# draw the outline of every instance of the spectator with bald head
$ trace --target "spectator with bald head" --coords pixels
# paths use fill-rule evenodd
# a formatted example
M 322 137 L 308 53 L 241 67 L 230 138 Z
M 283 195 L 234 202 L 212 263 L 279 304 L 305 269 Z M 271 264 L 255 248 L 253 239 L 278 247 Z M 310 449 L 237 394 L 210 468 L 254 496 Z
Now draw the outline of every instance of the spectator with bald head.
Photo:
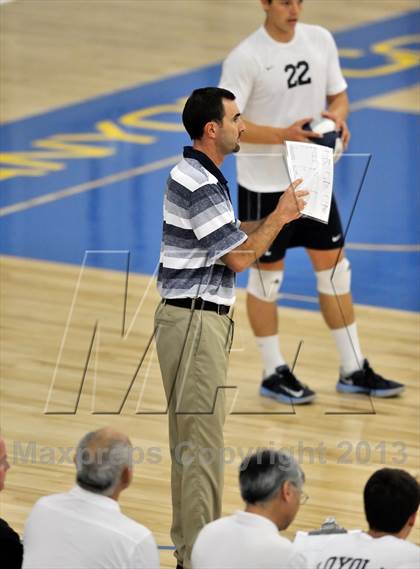
M 22 564 L 23 548 L 18 534 L 8 525 L 6 521 L 0 518 L 0 544 L 1 560 L 8 569 L 20 569 Z M 6 474 L 10 467 L 8 460 L 6 445 L 4 440 L 0 437 L 0 492 L 4 489 Z
M 132 445 L 126 436 L 109 428 L 105 428 L 86 434 L 79 443 L 75 457 L 77 485 L 68 492 L 43 497 L 36 503 L 27 520 L 24 535 L 24 569 L 90 569 L 103 568 L 136 569 L 154 569 L 159 567 L 159 556 L 156 544 L 152 534 L 147 528 L 122 514 L 118 502 L 120 493 L 128 487 L 132 480 Z

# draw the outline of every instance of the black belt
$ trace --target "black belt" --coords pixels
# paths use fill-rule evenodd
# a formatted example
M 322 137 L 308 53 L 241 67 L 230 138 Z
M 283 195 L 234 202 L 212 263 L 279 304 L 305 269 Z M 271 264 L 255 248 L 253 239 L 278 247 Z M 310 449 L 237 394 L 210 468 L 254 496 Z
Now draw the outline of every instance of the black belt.
M 191 309 L 211 311 L 218 313 L 220 315 L 225 315 L 229 313 L 231 307 L 227 305 L 217 304 L 209 301 L 205 301 L 201 298 L 182 298 L 180 299 L 163 299 L 161 303 L 180 307 L 187 308 Z

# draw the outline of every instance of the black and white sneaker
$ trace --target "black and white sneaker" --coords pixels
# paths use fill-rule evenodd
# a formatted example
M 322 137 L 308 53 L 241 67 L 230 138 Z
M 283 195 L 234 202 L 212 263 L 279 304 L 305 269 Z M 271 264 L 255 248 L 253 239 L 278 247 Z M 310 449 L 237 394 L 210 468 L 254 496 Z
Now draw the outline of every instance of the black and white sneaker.
M 277 401 L 288 404 L 304 404 L 312 402 L 315 397 L 315 393 L 305 385 L 300 382 L 290 370 L 288 366 L 278 366 L 273 374 L 263 379 L 260 389 L 260 395 L 274 399 Z
M 399 394 L 405 389 L 404 385 L 395 381 L 386 379 L 379 375 L 371 368 L 367 359 L 365 359 L 361 370 L 358 370 L 347 376 L 341 374 L 336 386 L 337 391 L 344 393 L 360 393 L 383 398 L 395 396 Z

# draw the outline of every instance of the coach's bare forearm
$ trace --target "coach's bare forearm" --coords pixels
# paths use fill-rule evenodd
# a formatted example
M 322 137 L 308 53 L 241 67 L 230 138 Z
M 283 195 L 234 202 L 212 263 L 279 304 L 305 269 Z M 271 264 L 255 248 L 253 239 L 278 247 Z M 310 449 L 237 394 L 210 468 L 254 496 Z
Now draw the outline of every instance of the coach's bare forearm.
M 266 218 L 262 218 L 264 219 L 250 221 L 242 222 L 241 220 L 240 227 L 241 231 L 242 231 L 248 235 L 250 235 L 256 231 L 264 222 Z
M 227 266 L 236 272 L 240 272 L 250 267 L 262 255 L 266 252 L 278 234 L 288 221 L 274 212 L 266 217 L 257 229 L 249 234 L 248 238 L 245 242 L 222 258 Z
M 309 192 L 305 190 L 297 190 L 303 179 L 298 179 L 293 182 L 284 192 L 278 202 L 276 207 L 273 212 L 268 215 L 255 230 L 250 233 L 247 240 L 242 244 L 222 257 L 222 261 L 232 270 L 236 272 L 241 272 L 253 264 L 270 246 L 283 227 L 288 223 L 298 218 L 306 203 L 303 198 L 307 196 Z

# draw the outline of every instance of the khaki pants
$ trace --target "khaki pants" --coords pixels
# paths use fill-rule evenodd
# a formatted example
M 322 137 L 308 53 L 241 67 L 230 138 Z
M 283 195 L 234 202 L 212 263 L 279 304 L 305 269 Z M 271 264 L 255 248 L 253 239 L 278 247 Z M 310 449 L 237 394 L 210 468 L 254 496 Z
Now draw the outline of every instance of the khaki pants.
M 155 319 L 157 352 L 168 405 L 169 433 L 171 456 L 171 478 L 173 517 L 171 535 L 176 548 L 175 556 L 186 569 L 191 567 L 191 550 L 198 533 L 203 525 L 221 516 L 221 503 L 223 484 L 223 427 L 225 419 L 225 389 L 217 389 L 226 385 L 228 357 L 233 337 L 233 321 L 227 316 L 221 316 L 214 312 L 190 309 L 160 304 L 156 310 Z

